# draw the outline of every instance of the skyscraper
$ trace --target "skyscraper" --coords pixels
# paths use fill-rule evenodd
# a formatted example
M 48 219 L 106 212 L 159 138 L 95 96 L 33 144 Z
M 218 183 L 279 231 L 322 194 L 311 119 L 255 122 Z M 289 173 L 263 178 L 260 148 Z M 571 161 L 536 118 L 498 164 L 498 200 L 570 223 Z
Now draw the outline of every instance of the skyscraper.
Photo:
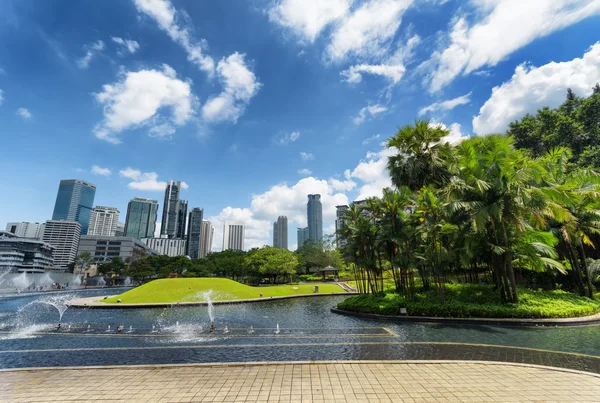
M 286 216 L 279 216 L 276 222 L 273 223 L 273 247 L 288 249 L 288 221 Z
M 95 196 L 96 186 L 90 183 L 80 180 L 61 180 L 57 194 L 52 220 L 63 220 L 76 221 L 81 224 L 81 234 L 87 234 L 90 218 Z
M 297 228 L 297 248 L 298 248 L 302 247 L 308 238 L 308 227 L 304 227 L 306 228 Z
M 88 231 L 88 235 L 115 236 L 120 212 L 117 208 L 111 207 L 97 206 L 92 209 Z
M 195 259 L 199 258 L 201 253 L 201 245 L 203 225 L 203 209 L 195 207 L 189 214 L 188 222 L 186 254 L 191 258 Z
M 133 198 L 128 205 L 125 227 L 124 228 L 124 233 L 126 237 L 132 237 L 139 239 L 154 237 L 154 234 L 156 225 L 158 206 L 158 202 L 155 200 L 143 198 Z
M 205 258 L 212 250 L 212 244 L 214 232 L 214 228 L 209 221 L 203 221 L 202 226 L 201 242 L 200 251 L 200 258 Z
M 224 225 L 223 246 L 223 250 L 244 250 L 244 231 L 245 229 L 243 224 L 239 224 L 227 221 Z
M 67 268 L 69 264 L 74 262 L 77 254 L 81 232 L 81 225 L 78 221 L 56 220 L 48 220 L 45 224 L 45 228 L 42 240 L 48 243 L 55 247 L 53 253 L 54 265 L 59 268 Z
M 18 237 L 29 238 L 42 239 L 45 225 L 44 223 L 22 222 L 9 222 L 6 226 L 6 231 L 12 233 Z
M 345 224 L 345 218 L 344 220 L 345 215 L 349 208 L 349 205 L 340 205 L 336 207 L 336 218 L 335 222 L 336 234 L 336 243 L 338 248 L 343 246 L 347 244 L 347 240 L 341 237 L 338 232 L 340 231 Z
M 170 180 L 167 185 L 165 192 L 161 229 L 161 236 L 166 236 L 169 238 L 185 238 L 185 223 L 187 212 L 187 201 L 183 200 L 180 200 L 180 194 L 182 182 L 180 181 L 175 182 Z
M 308 232 L 308 238 L 311 239 L 314 243 L 318 243 L 322 241 L 323 235 L 322 207 L 320 199 L 321 198 L 320 194 L 308 194 L 307 212 Z

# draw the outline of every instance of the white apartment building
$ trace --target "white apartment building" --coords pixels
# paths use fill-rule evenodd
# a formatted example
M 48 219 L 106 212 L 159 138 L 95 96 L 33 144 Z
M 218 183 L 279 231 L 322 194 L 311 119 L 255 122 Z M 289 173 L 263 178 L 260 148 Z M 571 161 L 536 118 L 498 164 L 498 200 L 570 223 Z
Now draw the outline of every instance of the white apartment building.
M 45 228 L 42 240 L 55 247 L 53 252 L 54 264 L 55 268 L 67 268 L 69 264 L 74 262 L 77 254 L 81 232 L 81 224 L 75 221 L 57 220 L 48 220 L 45 224 Z
M 203 221 L 202 225 L 202 229 L 200 249 L 200 253 L 199 258 L 205 258 L 212 250 L 212 244 L 214 232 L 214 228 L 210 221 Z
M 223 244 L 223 250 L 244 250 L 244 236 L 245 228 L 243 224 L 226 221 L 224 225 Z
M 180 256 L 186 256 L 186 240 L 182 239 L 171 239 L 164 237 L 166 238 L 144 238 L 141 240 L 147 247 L 156 251 L 160 255 L 166 255 L 171 257 Z
M 115 236 L 116 234 L 120 212 L 117 208 L 101 206 L 96 206 L 91 210 L 90 221 L 87 235 L 98 236 Z
M 5 231 L 13 234 L 18 237 L 27 238 L 41 239 L 43 235 L 45 225 L 44 223 L 22 222 L 8 222 Z

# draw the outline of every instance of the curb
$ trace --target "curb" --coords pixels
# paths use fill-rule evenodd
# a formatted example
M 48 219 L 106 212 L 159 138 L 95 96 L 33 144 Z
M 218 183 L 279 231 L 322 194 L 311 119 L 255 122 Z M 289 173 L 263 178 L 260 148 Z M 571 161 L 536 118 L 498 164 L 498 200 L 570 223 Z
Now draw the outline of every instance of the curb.
M 435 317 L 407 316 L 379 315 L 381 314 L 362 313 L 344 310 L 337 308 L 330 308 L 331 313 L 360 318 L 401 323 L 425 323 L 461 325 L 482 325 L 505 326 L 527 327 L 552 326 L 556 327 L 561 326 L 587 326 L 600 324 L 600 313 L 589 316 L 573 318 L 542 319 L 496 318 L 457 318 Z

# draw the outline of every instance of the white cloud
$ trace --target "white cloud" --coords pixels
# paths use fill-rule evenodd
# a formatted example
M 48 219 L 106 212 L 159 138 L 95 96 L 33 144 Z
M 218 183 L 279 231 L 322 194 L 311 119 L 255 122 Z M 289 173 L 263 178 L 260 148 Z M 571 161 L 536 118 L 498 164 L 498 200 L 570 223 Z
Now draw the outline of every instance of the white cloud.
M 299 169 L 298 174 L 305 176 L 308 176 L 312 174 L 312 171 L 306 168 L 300 170 Z
M 406 70 L 405 64 L 412 56 L 413 50 L 420 42 L 420 37 L 414 34 L 407 42 L 405 46 L 400 45 L 397 51 L 382 64 L 364 64 L 354 65 L 345 70 L 340 73 L 345 79 L 346 82 L 354 84 L 362 82 L 362 75 L 365 74 L 377 75 L 385 78 L 393 85 L 397 84 L 402 78 Z
M 165 138 L 163 139 L 171 138 L 176 131 L 176 130 L 170 123 L 164 123 L 159 125 L 154 126 L 149 129 L 148 134 L 150 137 L 157 138 Z
M 87 50 L 86 55 L 81 58 L 77 60 L 77 65 L 82 69 L 88 68 L 91 62 L 95 55 L 104 49 L 104 42 L 100 40 L 98 41 L 86 46 Z
M 347 13 L 353 0 L 281 0 L 268 11 L 270 20 L 284 27 L 292 29 L 294 32 L 308 42 L 314 42 L 319 33 L 330 23 L 342 17 Z
M 590 16 L 600 14 L 600 0 L 470 0 L 471 4 L 474 8 L 474 15 L 478 17 L 475 23 L 469 25 L 466 15 L 456 19 L 449 35 L 449 45 L 444 50 L 434 53 L 432 59 L 437 66 L 430 76 L 430 90 L 435 92 L 447 85 L 459 74 L 467 75 L 485 66 L 494 66 L 513 52 L 539 38 L 578 22 Z
M 149 191 L 164 191 L 168 183 L 164 181 L 158 181 L 158 174 L 155 172 L 142 172 L 139 170 L 128 167 L 119 171 L 120 176 L 131 180 L 127 186 L 131 189 Z M 189 185 L 185 182 L 181 182 L 181 189 L 188 189 Z
M 344 17 L 334 31 L 326 51 L 328 59 L 334 61 L 340 61 L 351 55 L 362 57 L 379 57 L 385 54 L 389 45 L 401 23 L 401 18 L 405 10 L 412 4 L 413 0 L 369 0 L 356 9 L 353 13 Z
M 136 40 L 131 40 L 123 39 L 119 37 L 112 37 L 111 39 L 116 43 L 127 49 L 128 52 L 132 54 L 136 52 L 139 48 L 139 44 Z
M 362 144 L 365 145 L 369 144 L 371 142 L 376 140 L 380 138 L 380 136 L 381 135 L 377 134 L 363 140 Z
M 449 100 L 434 103 L 426 107 L 422 108 L 419 112 L 419 117 L 429 112 L 442 111 L 448 111 L 453 109 L 458 106 L 468 104 L 470 101 L 471 93 Z
M 361 108 L 357 116 L 353 118 L 353 123 L 358 126 L 365 122 L 368 118 L 372 118 L 379 114 L 384 112 L 388 110 L 388 107 L 378 104 L 374 104 Z
M 393 186 L 387 170 L 387 158 L 394 153 L 394 149 L 388 149 L 384 148 L 378 152 L 369 152 L 366 159 L 361 161 L 351 172 L 349 171 L 345 176 L 360 179 L 363 183 L 359 189 L 359 193 L 355 200 L 362 200 L 371 197 L 380 197 L 384 188 Z
M 188 60 L 196 65 L 210 76 L 214 74 L 214 60 L 210 56 L 203 54 L 204 41 L 202 40 L 197 43 L 192 37 L 190 33 L 191 29 L 187 27 L 179 25 L 177 20 L 185 19 L 179 17 L 178 13 L 169 0 L 134 0 L 137 9 L 154 19 L 158 24 L 160 28 L 166 32 L 172 40 L 179 44 L 186 51 Z
M 93 165 L 91 169 L 91 173 L 94 175 L 105 176 L 110 176 L 112 172 L 111 171 L 109 168 L 103 168 L 97 165 Z
M 257 93 L 262 85 L 257 79 L 255 75 L 247 66 L 244 60 L 245 55 L 236 52 L 226 58 L 221 59 L 217 66 L 217 71 L 220 80 L 223 86 L 223 90 L 220 94 L 209 99 L 202 108 L 202 114 L 205 120 L 212 122 L 230 121 L 235 123 L 243 113 L 246 106 Z
M 509 123 L 522 117 L 527 113 L 532 113 L 544 106 L 555 107 L 564 102 L 567 88 L 571 88 L 576 93 L 581 96 L 589 96 L 592 92 L 592 88 L 600 79 L 600 41 L 589 49 L 582 57 L 565 62 L 552 62 L 540 67 L 535 67 L 525 64 L 519 65 L 510 80 L 492 89 L 492 95 L 481 108 L 478 115 L 473 120 L 473 129 L 476 134 L 481 135 L 506 131 Z
M 102 92 L 95 94 L 96 99 L 104 108 L 104 120 L 93 129 L 96 137 L 116 144 L 122 141 L 115 135 L 126 129 L 137 127 L 146 124 L 153 124 L 157 120 L 162 120 L 166 119 L 163 108 L 168 107 L 170 111 L 170 117 L 169 121 L 175 125 L 182 125 L 189 121 L 193 113 L 193 105 L 197 102 L 191 91 L 190 83 L 178 79 L 175 70 L 164 64 L 162 71 L 156 70 L 143 70 L 136 72 L 121 72 L 121 80 L 113 84 L 104 84 Z M 161 129 L 153 128 L 151 135 L 157 135 L 168 131 L 165 125 L 161 125 Z
M 458 144 L 469 137 L 468 135 L 464 135 L 461 129 L 461 125 L 457 123 L 453 123 L 449 126 L 445 125 L 444 123 L 440 123 L 431 121 L 429 125 L 431 127 L 439 127 L 442 129 L 450 131 L 449 135 L 443 138 L 442 142 L 447 142 L 453 145 L 457 145 Z
M 354 181 L 350 180 L 342 181 L 334 178 L 330 178 L 332 179 L 329 179 L 329 184 L 334 190 L 346 192 L 351 190 L 355 188 L 357 184 Z
M 300 136 L 300 132 L 298 131 L 294 131 L 294 132 L 286 134 L 277 139 L 277 143 L 281 145 L 288 144 L 296 141 Z
M 302 160 L 311 160 L 315 158 L 313 154 L 311 153 L 304 152 L 300 152 L 300 157 L 301 155 Z
M 29 119 L 33 116 L 32 115 L 28 109 L 24 108 L 19 108 L 16 113 L 24 119 Z
M 4 96 L 3 98 L 4 91 L 0 89 L 0 104 L 1 106 L 4 101 Z

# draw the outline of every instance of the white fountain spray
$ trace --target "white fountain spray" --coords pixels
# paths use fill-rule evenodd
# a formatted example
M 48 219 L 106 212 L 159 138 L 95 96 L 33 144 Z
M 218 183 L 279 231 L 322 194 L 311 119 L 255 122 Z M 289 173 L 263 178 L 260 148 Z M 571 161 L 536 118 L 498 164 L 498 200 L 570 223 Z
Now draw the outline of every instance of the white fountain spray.
M 252 325 L 251 325 L 250 329 L 248 331 L 249 334 L 253 334 L 255 332 Z
M 111 327 L 109 324 L 106 331 L 106 332 L 110 332 L 111 331 Z
M 229 330 L 227 326 L 225 326 L 223 332 L 224 333 L 226 334 L 229 333 Z
M 27 273 L 24 272 L 12 279 L 12 281 L 14 286 L 18 291 L 19 292 L 24 290 L 30 285 L 32 281 L 28 278 Z
M 276 326 L 276 329 L 275 334 L 280 334 L 280 328 L 278 323 Z

